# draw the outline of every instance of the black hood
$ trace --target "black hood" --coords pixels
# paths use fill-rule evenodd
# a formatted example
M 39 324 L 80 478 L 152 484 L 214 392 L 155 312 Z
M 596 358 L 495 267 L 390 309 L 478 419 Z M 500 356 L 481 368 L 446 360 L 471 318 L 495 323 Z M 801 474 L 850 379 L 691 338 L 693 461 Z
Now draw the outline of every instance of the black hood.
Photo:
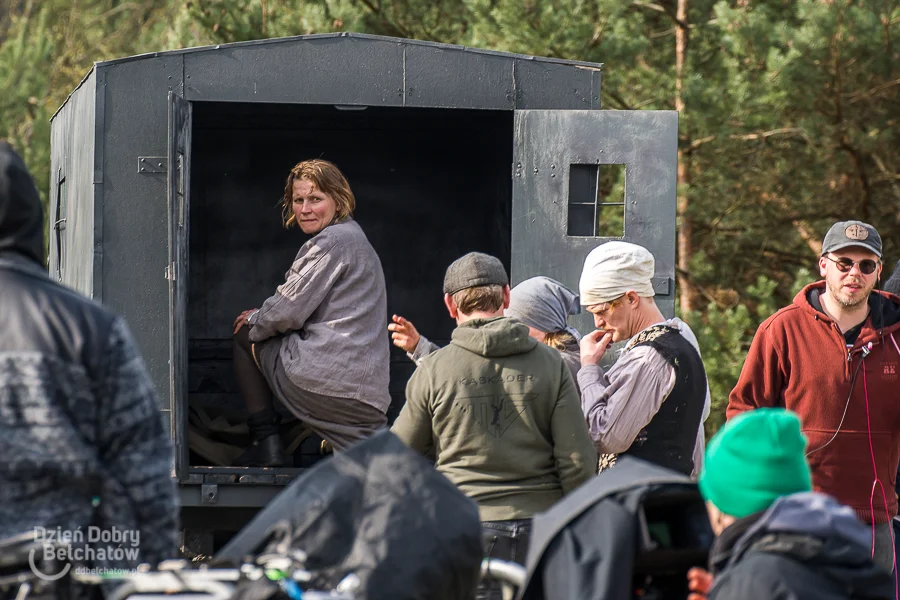
M 43 212 L 39 196 L 33 181 L 23 161 L 7 142 L 0 142 L 0 253 L 12 251 L 28 257 L 43 266 L 44 243 L 43 238 Z
M 867 299 L 872 319 L 871 324 L 879 337 L 900 330 L 900 297 L 880 290 L 873 290 Z M 795 296 L 794 304 L 803 307 L 814 314 L 827 316 L 823 308 L 821 298 L 826 289 L 826 282 L 821 280 L 808 285 Z
M 874 564 L 871 558 L 869 527 L 858 520 L 852 509 L 842 505 L 829 496 L 813 492 L 802 492 L 778 498 L 767 510 L 736 521 L 723 532 L 710 555 L 714 574 L 733 568 L 745 558 L 749 564 L 751 554 L 765 553 L 790 558 L 793 564 L 803 564 L 820 575 L 822 581 L 829 581 L 849 593 L 846 597 L 861 598 L 893 598 L 893 581 L 889 574 Z
M 898 260 L 893 272 L 883 286 L 883 290 L 898 296 L 900 296 L 900 260 Z

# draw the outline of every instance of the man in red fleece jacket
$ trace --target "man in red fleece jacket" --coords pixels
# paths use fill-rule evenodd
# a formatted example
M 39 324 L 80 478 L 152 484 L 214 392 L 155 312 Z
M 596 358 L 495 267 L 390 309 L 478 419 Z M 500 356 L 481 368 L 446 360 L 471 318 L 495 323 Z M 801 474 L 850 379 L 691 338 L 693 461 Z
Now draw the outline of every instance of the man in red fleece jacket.
M 729 398 L 727 418 L 761 407 L 784 407 L 799 414 L 808 443 L 807 457 L 812 471 L 815 491 L 826 493 L 854 509 L 861 520 L 872 525 L 874 561 L 891 571 L 894 562 L 890 520 L 898 511 L 895 483 L 900 453 L 900 297 L 874 289 L 882 274 L 882 241 L 874 226 L 856 220 L 833 224 L 824 240 L 818 268 L 824 280 L 805 286 L 790 304 L 763 322 L 755 336 L 737 384 Z

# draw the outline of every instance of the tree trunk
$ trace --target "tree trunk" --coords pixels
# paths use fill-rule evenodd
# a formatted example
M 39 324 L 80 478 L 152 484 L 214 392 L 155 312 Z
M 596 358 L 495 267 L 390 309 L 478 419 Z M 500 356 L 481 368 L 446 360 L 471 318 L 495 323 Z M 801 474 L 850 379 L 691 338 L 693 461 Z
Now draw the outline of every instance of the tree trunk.
M 690 147 L 690 136 L 685 127 L 685 138 L 679 141 L 677 176 L 678 192 L 677 209 L 681 224 L 677 234 L 678 272 L 677 278 L 680 291 L 680 308 L 682 316 L 696 307 L 696 291 L 690 283 L 688 277 L 693 250 L 693 222 L 689 214 L 689 199 L 686 191 L 690 181 L 690 153 L 682 149 Z M 685 105 L 683 95 L 684 70 L 687 53 L 689 32 L 688 28 L 688 0 L 678 0 L 676 12 L 676 68 L 675 91 L 675 107 L 681 117 L 685 116 Z

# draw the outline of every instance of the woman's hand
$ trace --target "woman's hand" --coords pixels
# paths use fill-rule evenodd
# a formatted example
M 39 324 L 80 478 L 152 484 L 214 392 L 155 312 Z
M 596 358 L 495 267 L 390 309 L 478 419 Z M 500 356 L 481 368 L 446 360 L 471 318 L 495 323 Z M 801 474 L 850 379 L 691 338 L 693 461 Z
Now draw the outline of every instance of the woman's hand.
M 583 337 L 580 343 L 581 366 L 598 365 L 612 341 L 613 333 L 602 330 L 596 330 Z
M 258 309 L 250 309 L 242 312 L 235 320 L 233 326 L 233 334 L 237 334 L 238 331 L 244 326 L 248 324 L 247 321 L 248 317 Z
M 394 322 L 388 325 L 388 330 L 392 332 L 392 340 L 394 345 L 402 349 L 408 353 L 412 353 L 415 349 L 419 341 L 420 336 L 413 324 L 401 316 L 393 315 L 392 320 Z
M 706 600 L 707 596 L 712 585 L 712 577 L 710 573 L 703 569 L 695 567 L 689 570 L 687 575 L 688 581 L 688 588 L 691 593 L 688 597 L 689 600 Z

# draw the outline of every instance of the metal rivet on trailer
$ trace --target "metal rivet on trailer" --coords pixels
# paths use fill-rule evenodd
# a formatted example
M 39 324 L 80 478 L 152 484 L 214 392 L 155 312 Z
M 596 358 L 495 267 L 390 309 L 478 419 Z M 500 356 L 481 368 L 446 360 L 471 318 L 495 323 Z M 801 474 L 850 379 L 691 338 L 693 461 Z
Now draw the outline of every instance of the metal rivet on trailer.
M 201 484 L 201 504 L 217 504 L 217 496 L 218 490 L 216 484 Z

